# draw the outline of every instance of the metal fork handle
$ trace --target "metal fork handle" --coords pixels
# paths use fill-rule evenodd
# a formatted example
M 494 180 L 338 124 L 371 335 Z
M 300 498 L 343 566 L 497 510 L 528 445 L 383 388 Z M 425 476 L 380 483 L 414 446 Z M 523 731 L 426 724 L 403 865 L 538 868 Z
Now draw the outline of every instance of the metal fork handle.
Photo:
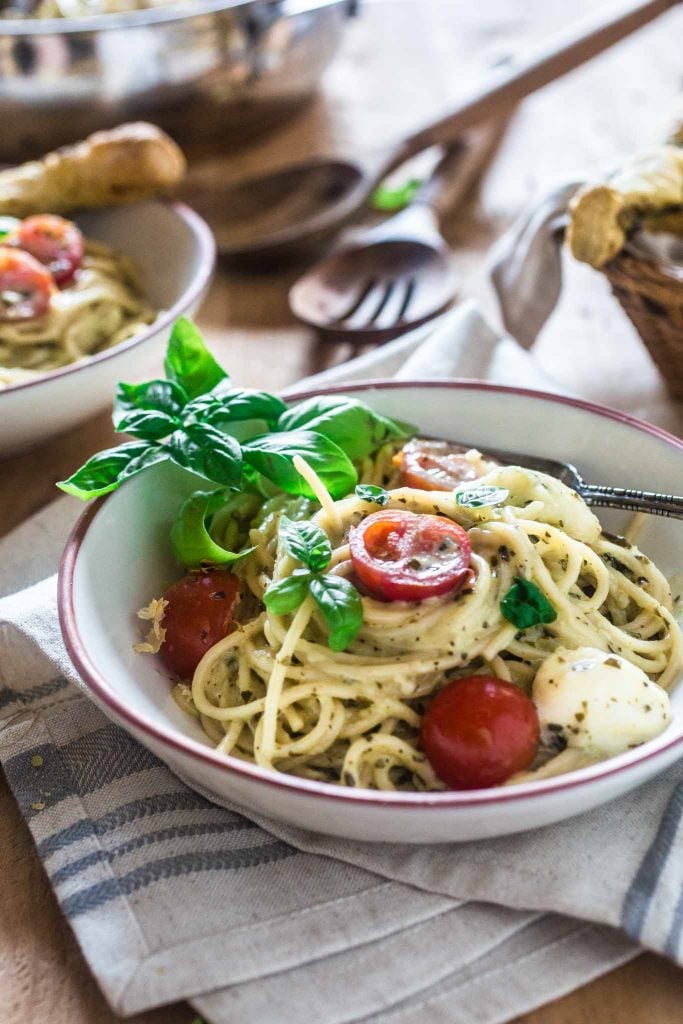
M 621 488 L 597 485 L 584 485 L 580 492 L 587 504 L 596 506 L 623 509 L 635 512 L 641 512 L 668 517 L 683 518 L 683 497 L 633 489 Z

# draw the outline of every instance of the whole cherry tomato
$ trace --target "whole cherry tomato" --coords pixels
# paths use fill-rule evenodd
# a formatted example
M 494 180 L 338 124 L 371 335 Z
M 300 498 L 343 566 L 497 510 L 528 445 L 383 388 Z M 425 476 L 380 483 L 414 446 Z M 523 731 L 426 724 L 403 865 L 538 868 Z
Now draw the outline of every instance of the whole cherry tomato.
M 228 634 L 231 628 L 239 587 L 239 579 L 232 572 L 217 570 L 191 572 L 169 587 L 164 596 L 168 604 L 165 610 L 162 624 L 166 631 L 166 637 L 160 651 L 162 658 L 170 669 L 183 679 L 190 679 L 205 652 Z
M 84 241 L 82 233 L 74 223 L 59 216 L 48 214 L 39 214 L 24 219 L 18 227 L 6 237 L 5 244 L 15 246 L 29 253 L 49 270 L 59 286 L 69 284 L 82 263 L 84 252 Z
M 515 773 L 528 768 L 534 757 L 539 741 L 539 721 L 536 709 L 530 698 L 515 685 L 491 676 L 474 675 L 448 684 L 433 698 L 423 717 L 421 728 L 421 744 L 433 768 L 441 780 L 454 789 L 475 789 L 499 785 Z
M 463 483 L 468 483 L 481 477 L 499 463 L 479 456 L 467 457 L 471 449 L 450 442 L 415 438 L 408 442 L 394 458 L 394 462 L 400 467 L 402 482 L 405 486 L 428 490 L 452 490 Z
M 350 531 L 349 541 L 352 562 L 358 579 L 371 596 L 383 601 L 417 601 L 455 591 L 471 578 L 470 562 L 471 546 L 467 532 L 457 524 L 443 517 L 400 510 L 384 510 L 368 516 Z
M 56 288 L 53 278 L 46 268 L 29 254 L 7 246 L 0 246 L 0 321 L 15 322 L 38 318 L 47 312 L 52 295 L 56 293 Z

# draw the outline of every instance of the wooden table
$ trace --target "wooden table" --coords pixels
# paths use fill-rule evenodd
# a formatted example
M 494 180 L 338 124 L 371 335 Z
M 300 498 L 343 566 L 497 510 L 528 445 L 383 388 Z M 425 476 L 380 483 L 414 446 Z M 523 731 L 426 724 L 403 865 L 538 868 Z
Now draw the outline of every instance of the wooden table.
M 491 0 L 477 5 L 464 0 L 370 0 L 362 19 L 350 29 L 341 57 L 329 72 L 322 95 L 305 114 L 273 138 L 229 159 L 196 162 L 193 173 L 200 178 L 220 172 L 234 177 L 314 152 L 370 152 L 448 108 L 467 82 L 531 38 L 540 37 L 567 19 L 561 0 Z M 486 248 L 524 202 L 552 178 L 610 161 L 654 135 L 654 123 L 680 87 L 683 9 L 526 102 L 514 118 L 478 196 L 444 224 L 464 275 L 464 291 L 477 297 L 490 315 L 496 315 L 481 263 Z M 7 1024 L 110 1024 L 117 1020 L 103 1001 L 50 890 L 26 828 L 0 776 L 0 1021 Z M 568 267 L 562 302 L 536 348 L 540 364 L 567 387 L 637 412 L 663 393 L 649 359 L 610 296 L 604 280 L 584 267 Z M 291 319 L 285 297 L 296 270 L 256 278 L 220 270 L 199 320 L 216 352 L 241 383 L 276 389 L 349 354 L 324 347 Z M 681 1016 L 683 973 L 656 956 L 643 955 L 627 966 L 524 1018 L 531 1024 L 671 1024 Z M 54 497 L 53 485 L 92 452 L 112 442 L 109 416 L 103 415 L 35 452 L 3 463 L 0 487 L 0 534 L 9 530 Z M 134 1018 L 138 1024 L 188 1024 L 195 1014 L 181 1004 Z M 652 414 L 661 423 L 683 435 L 683 411 L 663 405 Z M 573 0 L 573 15 L 593 8 L 593 0 Z

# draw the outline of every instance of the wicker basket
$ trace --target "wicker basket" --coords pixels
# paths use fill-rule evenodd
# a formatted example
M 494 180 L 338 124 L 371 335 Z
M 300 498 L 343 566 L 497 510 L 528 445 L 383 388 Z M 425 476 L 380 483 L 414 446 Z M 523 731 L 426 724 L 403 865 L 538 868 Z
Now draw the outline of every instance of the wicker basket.
M 617 257 L 603 268 L 615 296 L 634 325 L 660 372 L 672 397 L 683 400 L 683 266 L 643 255 L 635 247 L 629 246 Z

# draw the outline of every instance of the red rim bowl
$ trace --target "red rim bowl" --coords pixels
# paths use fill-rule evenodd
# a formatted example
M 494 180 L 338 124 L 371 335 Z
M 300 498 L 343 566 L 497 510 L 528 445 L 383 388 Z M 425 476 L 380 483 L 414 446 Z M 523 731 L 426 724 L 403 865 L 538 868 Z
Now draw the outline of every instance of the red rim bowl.
M 80 635 L 73 600 L 74 573 L 82 544 L 90 526 L 102 506 L 112 495 L 94 501 L 78 519 L 66 544 L 60 564 L 58 583 L 58 608 L 60 624 L 67 651 L 80 676 L 99 702 L 138 731 L 178 752 L 188 755 L 229 774 L 235 774 L 263 784 L 320 799 L 417 809 L 469 807 L 526 800 L 589 785 L 593 780 L 625 772 L 679 746 L 683 757 L 683 734 L 651 749 L 640 748 L 566 775 L 516 786 L 462 792 L 390 793 L 371 790 L 358 790 L 269 771 L 252 764 L 224 755 L 169 728 L 162 728 L 134 712 L 121 700 L 89 658 L 86 645 Z M 296 401 L 321 394 L 350 393 L 372 389 L 450 388 L 454 390 L 471 389 L 521 396 L 537 401 L 548 401 L 581 409 L 614 421 L 624 423 L 659 439 L 683 453 L 683 441 L 655 426 L 616 410 L 593 403 L 550 393 L 466 379 L 452 380 L 423 379 L 408 381 L 378 379 L 289 392 L 284 395 L 288 401 Z M 656 738 L 644 747 L 658 742 Z
M 193 210 L 182 202 L 173 201 L 166 203 L 189 228 L 198 242 L 199 248 L 198 269 L 192 282 L 169 309 L 163 311 L 159 317 L 142 332 L 119 344 L 88 357 L 83 360 L 46 373 L 33 379 L 6 386 L 0 390 L 0 404 L 5 396 L 13 394 L 23 389 L 45 387 L 55 380 L 82 371 L 95 364 L 104 362 L 145 343 L 153 336 L 170 327 L 174 321 L 200 300 L 209 285 L 216 262 L 216 245 L 214 237 L 207 223 Z

